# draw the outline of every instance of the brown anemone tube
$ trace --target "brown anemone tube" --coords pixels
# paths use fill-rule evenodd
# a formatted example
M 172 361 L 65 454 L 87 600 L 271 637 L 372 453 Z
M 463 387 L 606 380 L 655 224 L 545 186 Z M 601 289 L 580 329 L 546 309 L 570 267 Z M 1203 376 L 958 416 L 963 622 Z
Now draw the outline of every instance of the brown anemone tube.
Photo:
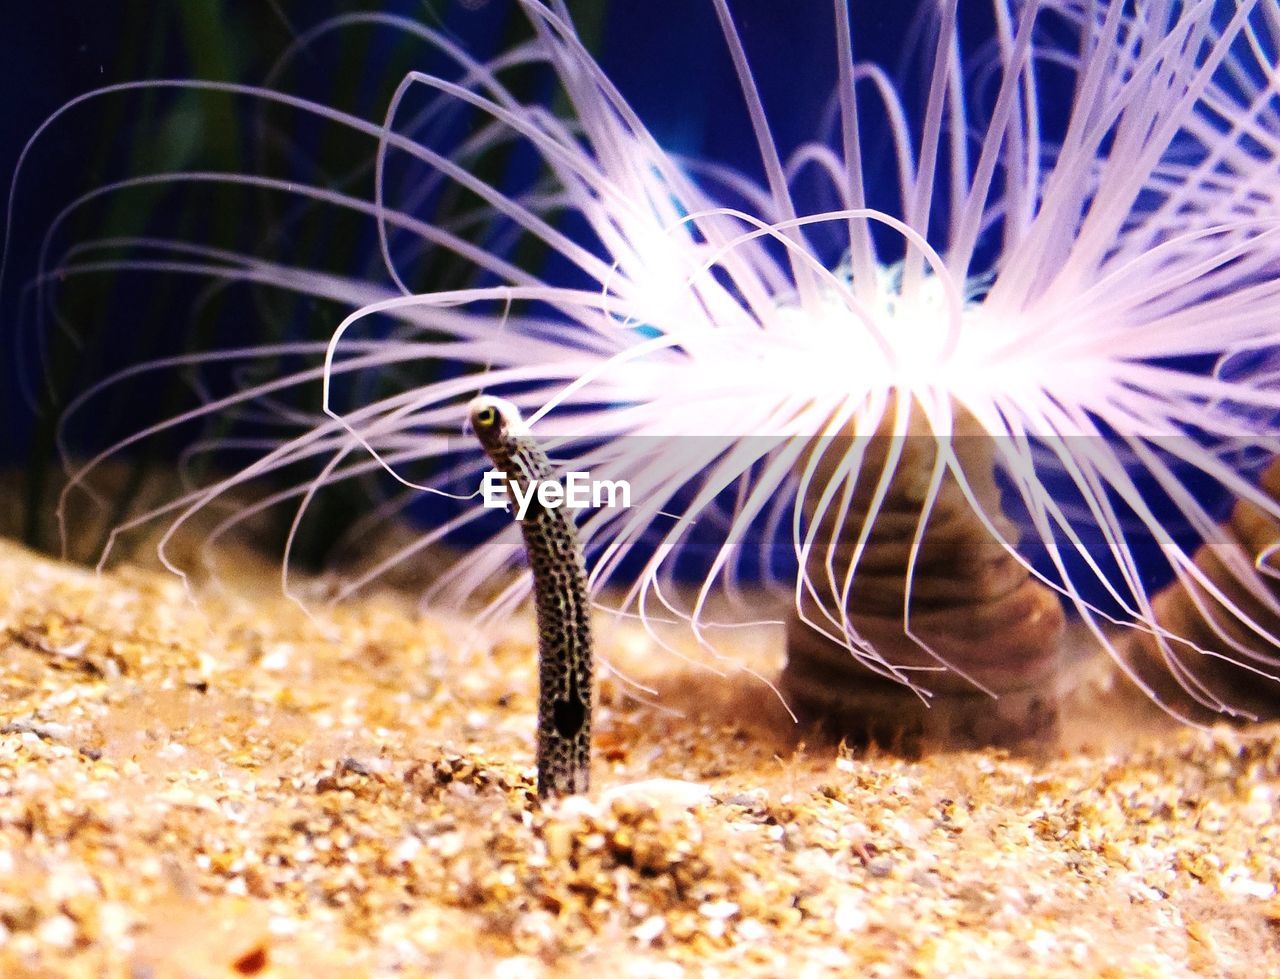
M 1195 565 L 1233 607 L 1231 611 L 1201 583 L 1172 583 L 1152 600 L 1154 619 L 1168 633 L 1179 638 L 1160 643 L 1151 633 L 1139 633 L 1124 652 L 1129 665 L 1162 703 L 1191 720 L 1205 722 L 1222 718 L 1224 707 L 1238 719 L 1276 719 L 1280 715 L 1280 651 L 1273 640 L 1280 637 L 1280 553 L 1280 522 L 1251 502 L 1238 501 L 1219 538 L 1201 545 L 1194 557 Z M 1280 457 L 1263 472 L 1258 487 L 1271 498 L 1280 502 Z
M 788 624 L 788 660 L 780 681 L 783 695 L 802 720 L 817 722 L 832 735 L 911 749 L 920 745 L 1011 745 L 1051 739 L 1057 733 L 1059 677 L 1065 618 L 1058 595 L 1031 576 L 993 535 L 948 471 L 928 518 L 916 562 L 910 596 L 909 634 L 904 625 L 904 603 L 909 559 L 938 449 L 915 405 L 909 430 L 844 603 L 840 596 L 850 561 L 894 442 L 885 430 L 867 439 L 866 455 L 853 489 L 849 515 L 840 527 L 830 511 L 816 520 L 816 543 L 805 564 L 818 595 L 805 594 Z M 951 446 L 975 500 L 1006 540 L 1016 544 L 1017 530 L 1002 513 L 994 469 L 994 445 L 970 416 L 959 416 Z M 826 619 L 822 609 L 839 611 L 843 606 L 857 635 L 871 644 L 883 660 L 907 671 L 905 675 L 932 694 L 928 705 L 910 689 L 861 665 L 848 648 L 807 624 L 801 614 L 839 636 L 843 630 Z M 813 484 L 820 488 L 832 478 L 852 440 L 850 436 L 824 448 Z M 812 525 L 819 505 L 811 492 L 804 513 Z M 943 660 L 965 673 L 936 670 Z

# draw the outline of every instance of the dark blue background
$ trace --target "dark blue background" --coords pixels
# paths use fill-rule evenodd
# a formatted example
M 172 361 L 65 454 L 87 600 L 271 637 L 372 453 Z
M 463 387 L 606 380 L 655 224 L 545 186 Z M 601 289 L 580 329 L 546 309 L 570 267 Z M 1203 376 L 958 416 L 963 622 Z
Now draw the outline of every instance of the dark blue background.
M 202 1 L 197 6 L 219 12 L 221 33 L 200 37 L 176 13 L 177 5 L 132 2 L 105 4 L 81 0 L 69 3 L 14 4 L 6 12 L 4 55 L 0 60 L 0 173 L 9 178 L 23 143 L 49 114 L 78 94 L 112 82 L 169 76 L 258 82 L 292 35 L 334 13 L 356 10 L 397 12 L 446 29 L 479 58 L 501 49 L 513 11 L 510 0 L 471 4 L 392 0 L 376 4 L 355 2 L 259 3 Z M 712 4 L 706 0 L 613 0 L 593 44 L 605 69 L 667 149 L 724 162 L 758 177 L 760 161 Z M 5 412 L 0 462 L 11 464 L 25 458 L 32 413 L 18 396 L 15 372 L 34 369 L 12 357 L 18 286 L 32 275 L 40 235 L 58 209 L 77 194 L 107 180 L 129 175 L 133 167 L 130 113 L 146 114 L 155 104 L 133 95 L 92 104 L 64 118 L 39 140 L 21 177 L 0 311 L 0 338 L 6 350 L 0 382 L 0 406 Z M 783 4 L 772 0 L 735 0 L 733 10 L 782 153 L 814 137 L 836 76 L 832 8 L 825 0 Z M 903 58 L 902 44 L 917 4 L 854 4 L 856 54 L 878 60 L 891 68 Z M 983 4 L 964 4 L 970 36 L 979 37 L 988 29 Z M 323 52 L 299 65 L 321 77 L 335 69 Z M 150 352 L 139 348 L 129 355 L 142 360 Z M 120 343 L 128 339 L 122 317 Z
M 391 0 L 378 4 L 330 1 L 280 4 L 200 0 L 200 9 L 217 13 L 203 35 L 175 13 L 180 5 L 132 2 L 106 4 L 81 2 L 9 5 L 0 69 L 0 173 L 9 176 L 23 143 L 49 114 L 74 96 L 101 85 L 142 78 L 198 77 L 258 83 L 293 35 L 335 13 L 357 10 L 397 12 L 445 29 L 477 58 L 490 57 L 510 42 L 513 5 L 509 0 L 472 4 Z M 760 160 L 736 77 L 710 0 L 612 0 L 598 32 L 583 24 L 602 65 L 661 143 L 670 150 L 730 165 L 760 179 Z M 14 356 L 18 287 L 32 275 L 41 233 L 61 206 L 93 186 L 137 172 L 139 155 L 157 151 L 145 120 L 164 102 L 138 94 L 95 103 L 64 118 L 38 141 L 21 176 L 0 310 L 0 411 L 0 465 L 48 465 L 48 458 L 31 459 L 36 417 L 19 393 L 18 374 L 34 370 L 31 362 Z M 817 135 L 836 77 L 833 11 L 827 0 L 734 0 L 731 5 L 782 155 Z M 200 344 L 182 338 L 182 325 L 138 320 L 163 316 L 166 303 L 141 304 L 131 279 L 101 311 L 98 326 L 108 339 L 79 378 Z M 909 115 L 923 94 L 917 72 L 899 70 L 917 53 L 907 49 L 918 3 L 853 3 L 855 57 L 878 61 L 903 85 Z M 367 97 L 366 116 L 377 117 L 387 85 L 396 83 L 377 67 L 393 61 L 390 35 L 371 42 L 359 87 Z M 290 88 L 315 86 L 318 98 L 340 62 L 331 46 L 299 60 Z M 988 3 L 962 2 L 962 44 L 968 53 L 992 33 Z M 1053 111 L 1068 104 L 1069 89 L 1049 78 L 1041 89 L 1049 132 L 1058 123 Z M 115 437 L 138 427 L 126 398 L 101 414 Z M 235 166 L 253 151 L 248 144 L 225 147 L 224 165 Z M 890 166 L 884 133 L 864 128 L 866 145 L 884 148 L 882 165 Z M 104 441 L 99 432 L 84 445 L 99 449 Z

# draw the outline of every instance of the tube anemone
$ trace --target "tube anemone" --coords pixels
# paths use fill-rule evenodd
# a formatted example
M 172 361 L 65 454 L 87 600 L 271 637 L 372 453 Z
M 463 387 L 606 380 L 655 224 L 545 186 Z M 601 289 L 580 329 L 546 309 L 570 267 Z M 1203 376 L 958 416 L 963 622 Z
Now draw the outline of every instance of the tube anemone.
M 316 270 L 189 240 L 81 242 L 42 270 L 41 282 L 110 267 L 203 275 L 222 283 L 259 283 L 346 305 L 328 339 L 197 352 L 139 370 L 302 356 L 306 365 L 257 379 L 134 434 L 72 470 L 63 503 L 104 459 L 193 420 L 233 415 L 270 419 L 268 447 L 233 475 L 194 487 L 124 524 L 167 520 L 160 553 L 180 525 L 256 479 L 310 467 L 313 475 L 234 510 L 216 532 L 273 504 L 295 507 L 294 530 L 324 486 L 384 471 L 412 490 L 475 488 L 485 462 L 459 434 L 467 403 L 480 391 L 509 398 L 566 468 L 631 483 L 633 507 L 590 511 L 580 519 L 594 593 L 621 585 L 619 606 L 649 622 L 678 618 L 716 655 L 712 596 L 755 574 L 790 595 L 792 661 L 782 685 L 799 710 L 921 723 L 908 704 L 965 700 L 959 731 L 979 716 L 1028 734 L 1052 718 L 1065 612 L 1133 680 L 1177 716 L 1276 712 L 1280 610 L 1269 565 L 1280 517 L 1275 488 L 1252 475 L 1276 450 L 1280 397 L 1274 378 L 1280 259 L 1280 85 L 1277 0 L 1125 3 L 1100 0 L 990 0 L 991 38 L 981 46 L 964 37 L 956 0 L 922 5 L 920 112 L 880 65 L 857 60 L 845 2 L 832 5 L 837 73 L 830 129 L 785 156 L 777 148 L 727 1 L 711 0 L 748 109 L 764 179 L 666 153 L 580 41 L 562 3 L 523 2 L 533 39 L 482 63 L 436 32 L 392 17 L 343 17 L 298 41 L 362 20 L 405 33 L 453 62 L 453 73 L 407 73 L 380 117 L 367 118 L 270 88 L 169 80 L 143 87 L 216 90 L 349 130 L 368 140 L 373 193 L 261 174 L 192 172 L 134 175 L 132 182 L 234 183 L 361 215 L 374 227 L 381 266 L 369 275 Z M 380 573 L 475 524 L 480 530 L 429 591 L 434 601 L 465 602 L 518 562 L 519 531 L 464 506 L 373 570 Z M 532 66 L 550 70 L 558 90 L 550 102 L 518 99 L 507 77 Z M 457 286 L 421 288 L 423 262 L 450 253 L 469 271 Z M 485 176 L 482 162 L 498 150 L 536 161 L 537 179 Z M 1248 508 L 1255 533 L 1222 532 L 1208 490 Z M 321 412 L 281 408 L 283 391 L 318 390 Z M 528 590 L 523 576 L 495 598 L 494 609 L 511 608 Z M 430 213 L 448 193 L 465 202 L 441 222 Z

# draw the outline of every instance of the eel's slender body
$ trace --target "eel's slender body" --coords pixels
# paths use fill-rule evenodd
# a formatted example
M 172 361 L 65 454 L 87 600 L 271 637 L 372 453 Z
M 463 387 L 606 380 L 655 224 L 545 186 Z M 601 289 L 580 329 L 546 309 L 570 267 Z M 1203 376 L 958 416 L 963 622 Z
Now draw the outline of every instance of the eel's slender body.
M 540 797 L 585 792 L 589 785 L 593 658 L 593 645 L 584 555 L 571 512 L 564 506 L 543 508 L 535 497 L 520 525 L 532 573 L 539 641 L 539 694 L 537 748 L 538 793 Z M 483 395 L 472 402 L 469 411 L 471 426 L 490 460 L 510 483 L 524 487 L 554 479 L 547 456 L 530 435 L 515 405 L 502 399 Z M 509 484 L 509 497 L 516 498 Z

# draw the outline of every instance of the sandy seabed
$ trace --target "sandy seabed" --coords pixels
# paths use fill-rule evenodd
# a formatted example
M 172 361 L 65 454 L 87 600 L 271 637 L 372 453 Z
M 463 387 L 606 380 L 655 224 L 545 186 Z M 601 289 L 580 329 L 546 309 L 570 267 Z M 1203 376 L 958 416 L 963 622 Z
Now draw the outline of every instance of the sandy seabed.
M 323 582 L 299 583 L 311 614 L 284 598 L 268 569 L 248 561 L 191 597 L 173 575 L 126 567 L 100 576 L 0 542 L 0 974 L 8 976 L 551 976 L 1100 975 L 1280 975 L 1280 727 L 1169 729 L 1110 739 L 1107 721 L 1079 745 L 1030 758 L 999 752 L 932 752 L 917 761 L 803 740 L 763 683 L 742 672 L 719 677 L 656 650 L 634 623 L 602 621 L 599 645 L 656 689 L 665 710 L 636 701 L 616 678 L 600 683 L 591 798 L 542 805 L 533 794 L 534 647 L 527 617 L 484 629 L 457 615 L 423 613 L 392 593 L 327 610 Z M 776 635 L 743 653 L 765 675 L 779 667 Z

